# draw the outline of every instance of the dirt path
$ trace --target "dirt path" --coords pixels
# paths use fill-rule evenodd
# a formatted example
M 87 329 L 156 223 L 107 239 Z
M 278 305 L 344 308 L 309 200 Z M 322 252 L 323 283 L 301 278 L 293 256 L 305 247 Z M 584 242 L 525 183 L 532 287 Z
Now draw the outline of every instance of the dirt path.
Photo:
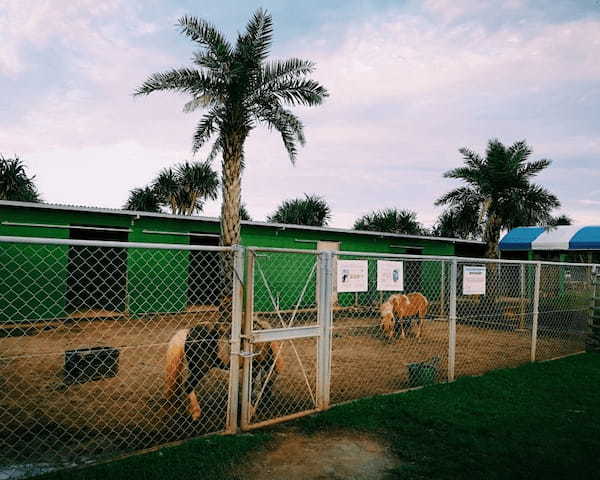
M 390 470 L 400 465 L 399 461 L 381 440 L 371 436 L 339 431 L 334 433 L 328 432 L 308 436 L 293 432 L 278 433 L 272 447 L 235 472 L 235 478 L 246 480 L 261 480 L 267 478 L 273 480 L 296 480 L 347 479 L 376 480 L 388 478 Z

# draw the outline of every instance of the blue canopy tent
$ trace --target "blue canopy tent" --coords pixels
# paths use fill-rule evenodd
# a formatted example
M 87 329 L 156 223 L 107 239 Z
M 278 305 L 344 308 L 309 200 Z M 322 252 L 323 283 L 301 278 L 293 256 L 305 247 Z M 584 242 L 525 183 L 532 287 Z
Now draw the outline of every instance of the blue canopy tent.
M 600 261 L 600 226 L 560 226 L 551 228 L 537 227 L 518 227 L 508 232 L 500 241 L 499 247 L 503 257 L 516 258 L 523 255 L 524 251 L 528 259 L 550 259 L 593 262 Z M 514 252 L 522 252 L 521 255 L 510 254 Z

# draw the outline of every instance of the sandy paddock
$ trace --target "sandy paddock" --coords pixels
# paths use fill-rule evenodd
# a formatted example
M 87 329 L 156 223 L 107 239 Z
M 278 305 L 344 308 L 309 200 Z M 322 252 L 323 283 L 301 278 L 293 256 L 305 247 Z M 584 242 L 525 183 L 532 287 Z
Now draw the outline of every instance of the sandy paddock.
M 182 407 L 166 404 L 163 394 L 164 360 L 167 342 L 177 329 L 214 320 L 207 312 L 181 315 L 162 315 L 145 318 L 86 321 L 60 326 L 31 335 L 0 338 L 0 462 L 7 463 L 29 459 L 48 460 L 56 456 L 66 460 L 133 450 L 225 429 L 228 371 L 215 370 L 202 383 L 197 393 L 202 402 L 203 417 L 193 423 Z M 426 321 L 422 338 L 410 337 L 389 341 L 382 338 L 377 318 L 355 318 L 339 315 L 334 321 L 331 391 L 332 403 L 404 389 L 409 386 L 407 363 L 437 361 L 439 381 L 445 381 L 447 372 L 448 326 L 445 320 Z M 459 324 L 457 328 L 456 376 L 480 374 L 493 369 L 526 363 L 530 357 L 530 331 L 503 331 Z M 277 379 L 271 396 L 265 398 L 253 421 L 260 421 L 312 408 L 316 381 L 316 339 L 304 339 L 283 343 L 284 371 Z M 64 350 L 94 346 L 112 346 L 120 349 L 119 372 L 116 377 L 67 386 L 63 381 Z M 541 338 L 538 342 L 538 358 L 551 358 L 583 350 L 582 338 L 564 336 Z

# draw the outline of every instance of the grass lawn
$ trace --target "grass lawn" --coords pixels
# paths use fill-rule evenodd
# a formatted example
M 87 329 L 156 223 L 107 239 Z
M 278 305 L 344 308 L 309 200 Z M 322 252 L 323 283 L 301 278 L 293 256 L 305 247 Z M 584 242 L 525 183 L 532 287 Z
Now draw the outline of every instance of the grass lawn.
M 582 478 L 600 478 L 600 354 L 585 354 L 545 363 L 530 364 L 516 369 L 499 370 L 476 378 L 462 378 L 451 384 L 443 384 L 402 394 L 376 397 L 333 408 L 327 412 L 293 422 L 295 426 L 307 434 L 318 431 L 348 429 L 383 436 L 404 464 L 396 473 L 398 478 L 409 479 L 541 478 L 545 479 Z M 269 434 L 265 431 L 248 435 L 201 439 L 155 452 L 85 469 L 45 475 L 45 479 L 109 479 L 226 478 L 232 464 L 242 461 L 245 454 L 268 446 Z

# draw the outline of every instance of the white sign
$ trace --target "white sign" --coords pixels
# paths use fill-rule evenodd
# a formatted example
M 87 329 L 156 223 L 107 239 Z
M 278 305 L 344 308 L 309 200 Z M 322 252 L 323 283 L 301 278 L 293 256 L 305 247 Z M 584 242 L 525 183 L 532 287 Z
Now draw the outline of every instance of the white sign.
M 403 280 L 403 262 L 399 261 L 393 261 L 377 260 L 377 290 L 382 291 L 404 291 Z
M 486 266 L 463 266 L 463 295 L 474 295 L 485 294 L 486 290 Z
M 368 260 L 338 260 L 337 265 L 337 292 L 364 292 L 368 291 Z

